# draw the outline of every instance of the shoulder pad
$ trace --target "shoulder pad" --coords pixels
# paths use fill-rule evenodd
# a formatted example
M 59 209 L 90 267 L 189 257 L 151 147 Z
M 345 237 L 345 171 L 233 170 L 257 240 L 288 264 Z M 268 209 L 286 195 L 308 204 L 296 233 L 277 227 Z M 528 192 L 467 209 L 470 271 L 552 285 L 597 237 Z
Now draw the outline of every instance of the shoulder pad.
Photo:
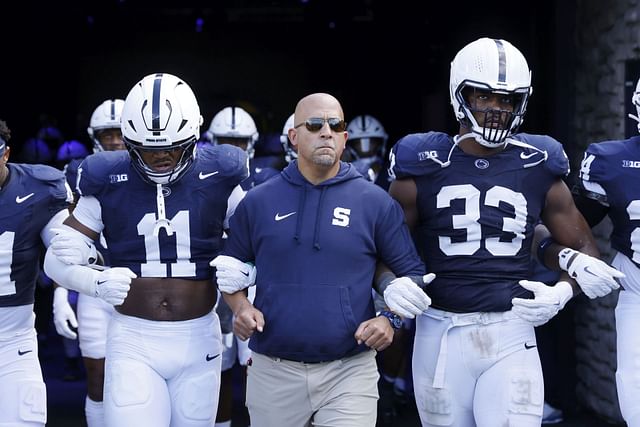
M 615 140 L 599 142 L 590 144 L 584 154 L 581 164 L 580 173 L 580 177 L 582 181 L 599 182 L 610 180 L 620 172 L 620 168 L 631 167 L 637 167 L 635 161 L 636 155 L 640 142 L 640 137 L 634 137 L 628 140 Z
M 44 165 L 38 164 L 22 164 L 20 165 L 26 174 L 31 176 L 41 181 L 58 181 L 61 177 L 64 178 L 64 174 L 59 170 L 51 166 Z
M 452 138 L 447 134 L 439 132 L 431 132 L 427 133 L 410 134 L 402 138 L 393 146 L 389 156 L 390 163 L 389 172 L 390 176 L 396 178 L 425 175 L 434 170 L 440 169 L 443 163 L 447 161 L 453 144 Z
M 640 144 L 640 137 L 634 137 L 629 140 L 625 140 L 621 141 L 617 140 L 605 141 L 590 144 L 587 148 L 586 152 L 593 155 L 605 157 L 618 155 L 627 150 L 627 143 L 632 143 Z
M 56 168 L 50 166 L 37 164 L 13 164 L 18 168 L 22 170 L 25 174 L 34 178 L 50 188 L 50 191 L 53 197 L 57 199 L 71 201 L 72 199 L 69 192 L 64 173 Z
M 544 135 L 537 135 L 522 133 L 511 136 L 512 141 L 520 142 L 519 146 L 524 150 L 521 154 L 525 167 L 533 166 L 544 163 L 544 167 L 554 175 L 559 176 L 564 176 L 568 175 L 570 171 L 569 160 L 563 148 L 562 144 L 550 136 Z
M 122 177 L 134 171 L 130 166 L 130 157 L 127 151 L 123 150 L 121 151 L 104 151 L 89 155 L 83 160 L 78 169 L 78 175 L 77 188 L 80 192 L 80 194 L 85 196 L 94 195 L 111 182 L 114 176 Z M 123 177 L 122 180 L 127 180 Z
M 249 176 L 248 158 L 244 150 L 229 144 L 222 144 L 198 150 L 197 157 L 200 162 L 210 162 L 217 163 L 214 167 L 219 170 L 221 174 L 235 179 L 236 184 L 243 180 Z

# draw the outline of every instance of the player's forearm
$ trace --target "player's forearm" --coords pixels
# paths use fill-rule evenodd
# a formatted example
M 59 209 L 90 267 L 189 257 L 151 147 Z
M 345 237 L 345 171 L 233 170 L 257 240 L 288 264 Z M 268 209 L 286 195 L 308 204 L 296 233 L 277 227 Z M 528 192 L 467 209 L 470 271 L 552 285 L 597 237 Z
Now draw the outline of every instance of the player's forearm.
M 238 312 L 244 305 L 248 304 L 250 305 L 251 303 L 247 297 L 246 290 L 242 290 L 232 294 L 228 294 L 223 292 L 220 293 L 229 307 L 234 314 Z
M 77 291 L 84 294 L 94 297 L 96 296 L 95 282 L 99 272 L 88 267 L 80 265 L 69 265 L 62 262 L 48 248 L 44 262 L 44 272 L 55 282 L 65 288 Z

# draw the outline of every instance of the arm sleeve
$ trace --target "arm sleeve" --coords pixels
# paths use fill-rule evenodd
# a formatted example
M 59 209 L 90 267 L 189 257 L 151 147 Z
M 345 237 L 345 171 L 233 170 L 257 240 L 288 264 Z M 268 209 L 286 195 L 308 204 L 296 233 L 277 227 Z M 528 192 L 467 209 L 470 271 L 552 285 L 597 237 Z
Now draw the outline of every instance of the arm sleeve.
M 69 212 L 66 208 L 61 210 L 56 214 L 55 214 L 41 231 L 40 236 L 46 248 L 50 245 L 51 239 L 57 234 L 52 230 L 54 229 L 63 227 L 63 223 L 65 219 L 69 216 Z

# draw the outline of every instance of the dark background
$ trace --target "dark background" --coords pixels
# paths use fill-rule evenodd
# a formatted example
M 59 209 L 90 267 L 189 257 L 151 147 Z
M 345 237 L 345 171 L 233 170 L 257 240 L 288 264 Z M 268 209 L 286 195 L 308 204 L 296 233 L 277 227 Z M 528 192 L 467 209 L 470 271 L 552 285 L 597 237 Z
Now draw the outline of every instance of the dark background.
M 533 72 L 533 94 L 522 130 L 535 133 L 546 133 L 571 144 L 566 116 L 570 111 L 572 49 L 562 47 L 570 41 L 574 18 L 573 1 L 557 2 L 545 0 L 514 3 L 504 1 L 480 2 L 288 0 L 267 0 L 178 2 L 158 1 L 89 1 L 79 5 L 63 2 L 23 2 L 2 13 L 0 29 L 3 42 L 1 116 L 13 131 L 13 151 L 47 121 L 57 123 L 65 138 L 87 141 L 86 128 L 93 109 L 106 98 L 125 98 L 130 88 L 146 74 L 163 71 L 176 74 L 189 83 L 198 97 L 206 131 L 215 112 L 232 103 L 243 107 L 254 116 L 261 134 L 278 133 L 300 97 L 316 91 L 326 91 L 341 99 L 347 120 L 359 114 L 372 114 L 381 120 L 393 142 L 408 133 L 432 129 L 452 132 L 457 128 L 450 108 L 448 90 L 449 65 L 456 52 L 466 44 L 482 36 L 507 39 L 523 52 Z

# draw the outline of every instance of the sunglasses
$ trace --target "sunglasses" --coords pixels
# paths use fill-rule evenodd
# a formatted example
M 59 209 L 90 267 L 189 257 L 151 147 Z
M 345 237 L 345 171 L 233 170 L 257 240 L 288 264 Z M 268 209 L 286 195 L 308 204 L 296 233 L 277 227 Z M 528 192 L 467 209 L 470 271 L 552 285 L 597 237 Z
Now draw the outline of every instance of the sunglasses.
M 298 128 L 304 125 L 308 131 L 313 132 L 317 132 L 321 130 L 326 121 L 329 125 L 330 129 L 335 132 L 342 132 L 346 130 L 347 124 L 344 120 L 335 117 L 326 119 L 322 118 L 309 118 L 304 122 L 294 126 L 294 128 Z

